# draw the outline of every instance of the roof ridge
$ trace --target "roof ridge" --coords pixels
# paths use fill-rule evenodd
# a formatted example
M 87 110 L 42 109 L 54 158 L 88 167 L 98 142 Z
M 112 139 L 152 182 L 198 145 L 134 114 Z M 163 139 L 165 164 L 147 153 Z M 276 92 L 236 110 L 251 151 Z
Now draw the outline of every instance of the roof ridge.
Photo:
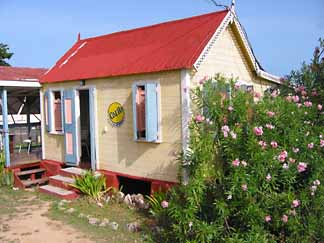
M 146 26 L 139 27 L 127 30 L 125 30 L 114 32 L 107 34 L 91 37 L 79 40 L 80 42 L 89 41 L 97 39 L 106 38 L 106 37 L 115 35 L 120 34 L 129 33 L 140 30 L 148 29 L 160 26 L 165 25 L 172 23 L 176 23 L 186 21 L 193 19 L 210 16 L 210 15 L 214 15 L 219 14 L 224 12 L 228 12 L 230 10 L 223 10 L 221 11 L 216 11 L 205 14 L 193 16 L 191 17 L 173 20 L 168 21 L 150 25 Z

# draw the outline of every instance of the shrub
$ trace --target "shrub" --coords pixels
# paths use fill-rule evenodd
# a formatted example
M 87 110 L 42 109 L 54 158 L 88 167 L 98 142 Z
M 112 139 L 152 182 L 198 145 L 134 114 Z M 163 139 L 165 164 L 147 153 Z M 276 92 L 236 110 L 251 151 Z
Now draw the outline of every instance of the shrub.
M 5 160 L 4 153 L 2 152 L 0 152 L 0 186 L 5 186 L 12 187 L 14 182 L 13 173 L 5 168 Z
M 168 206 L 165 210 L 169 220 L 162 225 L 163 228 L 159 237 L 166 242 L 324 242 L 324 210 L 322 206 L 324 198 L 324 190 L 320 180 L 324 175 L 324 116 L 319 104 L 311 103 L 307 98 L 310 91 L 304 89 L 304 95 L 292 94 L 281 98 L 277 90 L 261 99 L 258 94 L 242 90 L 238 84 L 217 75 L 215 78 L 204 81 L 192 91 L 192 99 L 194 106 L 193 118 L 190 127 L 190 141 L 189 150 L 180 158 L 183 162 L 183 168 L 189 172 L 189 184 L 180 185 L 172 190 Z
M 90 171 L 87 171 L 82 175 L 78 177 L 75 177 L 75 183 L 70 185 L 73 187 L 77 189 L 83 193 L 84 194 L 95 200 L 96 202 L 100 202 L 104 194 L 112 188 L 106 188 L 106 179 L 103 175 L 97 174 L 89 170 Z

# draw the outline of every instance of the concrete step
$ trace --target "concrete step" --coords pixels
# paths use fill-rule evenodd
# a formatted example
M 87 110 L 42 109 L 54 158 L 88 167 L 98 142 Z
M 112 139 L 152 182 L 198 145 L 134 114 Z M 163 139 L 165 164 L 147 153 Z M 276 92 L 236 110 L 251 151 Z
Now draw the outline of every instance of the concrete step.
M 69 167 L 67 168 L 61 169 L 59 173 L 61 176 L 68 177 L 76 177 L 80 176 L 85 173 L 86 173 L 86 170 L 76 167 Z
M 74 188 L 69 185 L 72 184 L 75 182 L 75 179 L 73 178 L 60 175 L 57 175 L 49 177 L 49 183 L 50 185 L 58 187 L 69 190 L 75 190 Z
M 28 187 L 34 185 L 39 185 L 47 183 L 49 179 L 47 178 L 49 177 L 43 177 L 43 178 L 32 180 L 21 180 L 22 184 L 23 182 L 24 187 Z
M 39 191 L 44 193 L 58 197 L 62 199 L 71 200 L 77 199 L 79 196 L 80 195 L 75 192 L 70 190 L 68 190 L 54 186 L 50 185 L 44 185 L 39 188 Z

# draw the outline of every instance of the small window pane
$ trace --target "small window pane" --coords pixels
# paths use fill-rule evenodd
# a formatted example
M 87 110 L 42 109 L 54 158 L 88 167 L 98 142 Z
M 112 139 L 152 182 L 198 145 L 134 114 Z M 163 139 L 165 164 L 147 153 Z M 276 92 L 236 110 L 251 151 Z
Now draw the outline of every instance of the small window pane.
M 136 119 L 137 131 L 137 135 L 138 139 L 144 138 L 145 140 L 146 136 L 146 130 L 145 111 L 145 98 L 146 100 L 145 93 L 145 86 L 137 86 L 136 93 Z

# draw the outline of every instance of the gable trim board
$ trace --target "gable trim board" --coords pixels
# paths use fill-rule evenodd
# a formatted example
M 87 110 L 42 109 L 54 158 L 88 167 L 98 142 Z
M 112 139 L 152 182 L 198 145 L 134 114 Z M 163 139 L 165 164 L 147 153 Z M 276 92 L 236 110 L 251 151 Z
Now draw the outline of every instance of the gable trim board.
M 269 81 L 273 82 L 277 84 L 281 84 L 280 77 L 277 76 L 269 73 L 263 70 L 262 69 L 258 63 L 256 58 L 249 43 L 236 14 L 234 10 L 232 8 L 227 14 L 220 25 L 215 32 L 213 36 L 205 47 L 193 66 L 196 70 L 197 71 L 208 54 L 208 53 L 212 48 L 215 44 L 217 40 L 230 24 L 234 23 L 234 24 L 238 31 L 240 37 L 243 43 L 243 45 L 247 53 L 251 63 L 257 75 L 258 76 Z

